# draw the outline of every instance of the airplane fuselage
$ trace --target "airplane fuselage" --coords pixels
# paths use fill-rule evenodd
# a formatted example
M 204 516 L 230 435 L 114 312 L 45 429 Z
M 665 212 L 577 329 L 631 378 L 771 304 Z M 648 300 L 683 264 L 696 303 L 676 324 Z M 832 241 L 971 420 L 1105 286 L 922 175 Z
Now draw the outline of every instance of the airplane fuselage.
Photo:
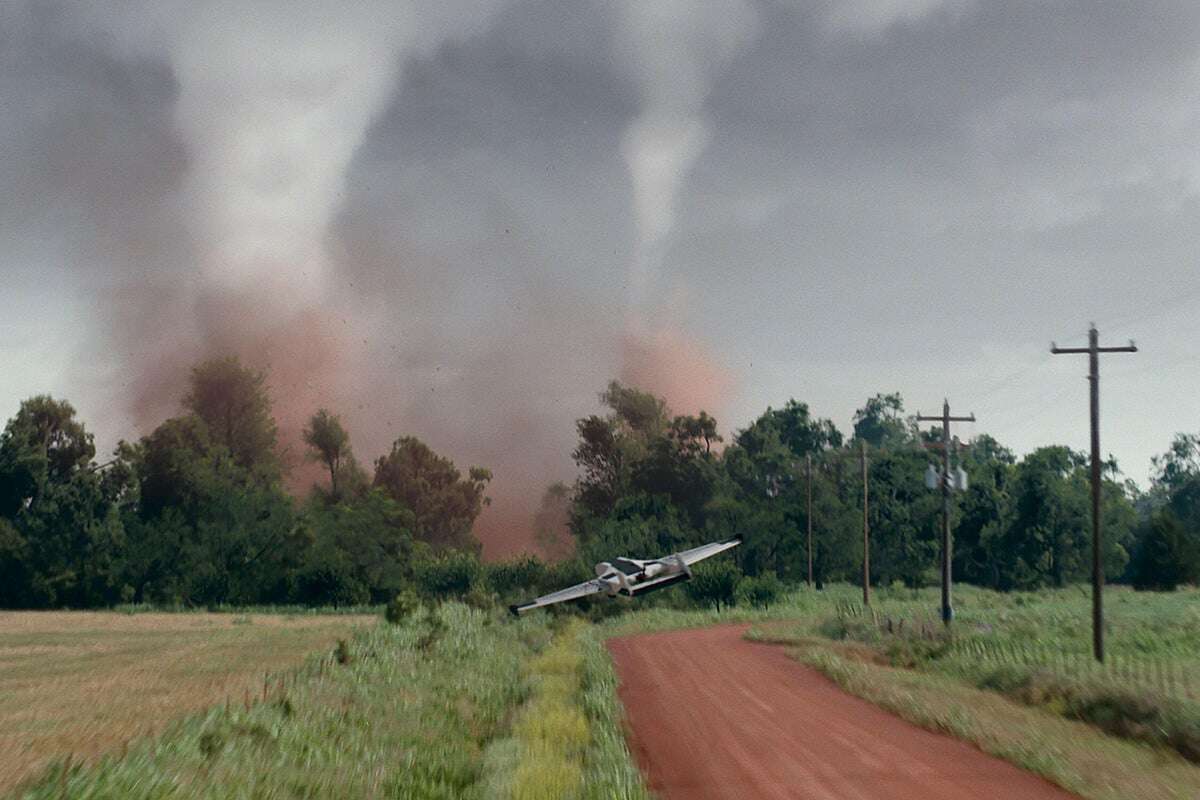
M 618 595 L 633 596 L 639 584 L 658 579 L 679 576 L 683 579 L 690 577 L 690 571 L 684 562 L 675 555 L 664 559 L 644 560 L 620 558 L 612 562 L 600 562 L 595 565 L 595 572 L 598 579 L 607 585 L 606 593 L 612 598 Z

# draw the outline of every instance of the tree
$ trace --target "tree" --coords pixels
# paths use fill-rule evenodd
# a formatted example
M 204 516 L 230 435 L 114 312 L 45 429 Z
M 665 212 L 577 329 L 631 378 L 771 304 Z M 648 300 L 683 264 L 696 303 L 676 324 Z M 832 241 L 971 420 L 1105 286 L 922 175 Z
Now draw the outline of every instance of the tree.
M 581 472 L 576 484 L 571 526 L 577 534 L 587 527 L 585 518 L 603 518 L 612 513 L 618 501 L 630 494 L 634 467 L 647 453 L 653 445 L 668 433 L 669 413 L 664 400 L 648 393 L 612 380 L 599 398 L 611 410 L 607 416 L 591 415 L 576 422 L 580 441 L 572 455 Z M 711 449 L 711 442 L 716 441 L 715 421 L 702 412 L 701 418 L 679 418 L 680 424 L 694 429 L 700 442 L 707 436 L 706 449 Z M 677 430 L 677 434 L 686 438 L 690 432 L 685 427 Z
M 1189 535 L 1180 521 L 1171 510 L 1167 509 L 1155 514 L 1145 525 L 1145 532 L 1140 537 L 1131 566 L 1132 584 L 1138 589 L 1174 590 L 1179 584 L 1200 582 L 1200 540 L 1194 535 Z
M 1010 491 L 1015 471 L 1015 459 L 1012 452 L 1002 446 L 991 436 L 981 434 L 973 439 L 968 447 L 961 451 L 961 465 L 969 475 L 969 489 L 957 499 L 958 512 L 954 524 L 954 576 L 965 582 L 997 588 L 1001 585 L 1000 572 L 1008 560 L 1005 553 L 995 551 L 991 545 L 1002 537 L 1003 528 L 1008 523 L 1012 505 Z
M 243 366 L 237 357 L 232 356 L 203 362 L 194 368 L 191 375 L 189 392 L 184 399 L 185 408 L 205 423 L 212 441 L 224 447 L 230 454 L 235 464 L 261 480 L 268 482 L 277 478 L 281 471 L 281 461 L 277 448 L 277 428 L 271 412 L 271 401 L 265 386 L 265 374 Z
M 415 437 L 402 437 L 395 442 L 390 453 L 378 459 L 375 466 L 374 486 L 380 488 L 413 514 L 413 527 L 416 538 L 429 544 L 438 550 L 459 549 L 478 554 L 482 545 L 472 536 L 472 526 L 488 499 L 485 495 L 486 486 L 491 479 L 490 470 L 471 466 L 465 479 L 451 460 L 440 456 Z
M 713 495 L 718 473 L 718 464 L 711 451 L 711 442 L 721 438 L 716 435 L 715 420 L 702 411 L 702 417 L 680 416 L 674 418 L 664 435 L 659 435 L 650 440 L 643 454 L 631 467 L 630 488 L 635 493 L 664 496 L 670 503 L 682 511 L 691 527 L 697 530 L 704 529 L 704 508 Z
M 649 393 L 633 387 L 627 387 L 613 379 L 601 396 L 602 402 L 612 410 L 614 420 L 624 433 L 644 439 L 648 439 L 662 433 L 666 426 L 669 416 L 665 401 Z
M 940 493 L 928 491 L 924 484 L 923 475 L 928 463 L 926 453 L 918 449 L 894 447 L 871 454 L 869 465 L 870 494 L 869 515 L 871 542 L 871 578 L 885 586 L 899 580 L 911 588 L 919 588 L 935 580 L 940 549 Z M 861 482 L 857 482 L 857 492 L 861 492 Z M 862 503 L 859 496 L 854 505 Z
M 6 605 L 32 607 L 63 605 L 78 607 L 116 601 L 118 593 L 117 574 L 124 533 L 117 505 L 123 488 L 117 478 L 106 480 L 92 461 L 95 451 L 92 439 L 68 402 L 42 395 L 25 400 L 0 437 L 0 574 L 8 578 L 0 596 Z
M 1011 509 L 1002 527 L 991 534 L 986 545 L 996 562 L 997 585 L 1002 589 L 1025 589 L 1048 585 L 1059 586 L 1086 579 L 1090 573 L 1091 555 L 1091 521 L 1088 458 L 1063 446 L 1047 446 L 1030 453 L 1016 467 L 1007 489 L 1011 497 Z M 1132 504 L 1122 485 L 1105 476 L 1102 483 L 1101 510 L 1104 519 L 1105 551 L 1101 554 L 1106 574 L 1117 578 L 1125 568 L 1135 515 Z
M 864 407 L 857 410 L 853 419 L 854 437 L 865 441 L 872 447 L 882 447 L 891 446 L 910 437 L 910 427 L 902 416 L 904 409 L 902 397 L 898 392 L 889 394 L 878 394 L 868 399 Z
M 842 444 L 843 437 L 831 421 L 812 417 L 808 405 L 791 398 L 781 409 L 769 408 L 734 438 L 734 443 L 723 453 L 722 464 L 725 479 L 717 490 L 724 494 L 710 502 L 710 516 L 722 536 L 751 530 L 755 533 L 739 550 L 742 567 L 749 576 L 770 570 L 789 580 L 803 579 L 807 573 L 807 540 L 801 533 L 807 526 L 805 456 L 814 456 L 814 504 L 819 522 L 814 528 L 814 573 L 823 580 L 841 576 L 840 571 L 850 554 L 862 550 L 848 535 L 842 498 L 831 476 L 840 473 L 840 466 L 828 470 L 819 455 Z
M 293 502 L 276 480 L 267 480 L 264 471 L 239 465 L 224 445 L 211 439 L 208 426 L 196 415 L 169 419 L 127 451 L 142 502 L 128 521 L 127 580 L 137 600 L 195 604 L 279 602 L 287 598 L 289 576 L 300 564 L 306 544 L 304 530 L 298 523 Z
M 571 455 L 581 472 L 576 485 L 576 518 L 588 517 L 601 518 L 611 513 L 617 500 L 624 491 L 627 478 L 625 454 L 616 425 L 612 420 L 593 415 L 577 421 L 576 426 L 579 437 L 579 443 Z M 578 528 L 580 522 L 576 521 L 572 526 Z
M 1200 434 L 1177 433 L 1167 452 L 1152 458 L 1152 466 L 1155 473 L 1152 478 L 1152 485 L 1165 499 L 1189 481 L 1200 475 Z
M 381 490 L 375 488 L 353 502 L 329 504 L 316 497 L 310 501 L 307 517 L 313 540 L 296 578 L 295 598 L 304 603 L 349 605 L 390 600 L 411 582 L 415 547 L 412 536 L 412 514 Z
M 303 439 L 310 449 L 309 457 L 324 464 L 330 475 L 330 502 L 339 503 L 346 495 L 365 490 L 365 477 L 354 458 L 347 433 L 341 423 L 340 418 L 321 408 L 312 417 L 302 432 Z
M 39 395 L 24 401 L 15 417 L 9 421 L 0 440 L 0 515 L 11 517 L 23 508 L 36 505 L 50 483 L 64 483 L 88 466 L 95 454 L 93 438 L 75 417 L 76 411 L 67 401 L 57 401 L 47 395 Z
M 808 405 L 790 398 L 781 409 L 769 408 L 747 428 L 736 435 L 736 443 L 752 455 L 759 455 L 773 443 L 781 444 L 795 458 L 843 446 L 843 437 L 831 420 L 812 418 Z

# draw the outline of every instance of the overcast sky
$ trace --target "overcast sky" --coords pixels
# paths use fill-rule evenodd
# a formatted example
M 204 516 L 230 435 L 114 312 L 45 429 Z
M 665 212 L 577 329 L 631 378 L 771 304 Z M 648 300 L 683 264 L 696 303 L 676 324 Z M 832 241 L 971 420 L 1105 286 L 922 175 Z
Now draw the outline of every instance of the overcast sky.
M 597 410 L 597 392 L 614 376 L 663 392 L 678 411 L 712 410 L 728 431 L 794 396 L 844 428 L 869 394 L 901 391 L 909 411 L 974 411 L 980 420 L 961 434 L 990 433 L 1020 453 L 1051 442 L 1087 449 L 1086 357 L 1049 356 L 1050 341 L 1079 345 L 1094 320 L 1106 345 L 1136 339 L 1142 352 L 1102 360 L 1103 446 L 1139 484 L 1176 431 L 1200 431 L 1200 312 L 1200 5 L 1190 0 L 775 0 L 579 2 L 480 0 L 345 3 L 37 3 L 0 5 L 0 410 L 11 416 L 22 398 L 43 391 L 71 399 L 105 450 L 176 413 L 188 364 L 228 351 L 269 369 L 286 435 L 320 404 L 345 414 L 362 460 L 374 459 L 400 434 L 416 434 L 459 461 L 497 470 L 489 551 L 511 550 L 540 486 L 572 475 L 573 420 Z

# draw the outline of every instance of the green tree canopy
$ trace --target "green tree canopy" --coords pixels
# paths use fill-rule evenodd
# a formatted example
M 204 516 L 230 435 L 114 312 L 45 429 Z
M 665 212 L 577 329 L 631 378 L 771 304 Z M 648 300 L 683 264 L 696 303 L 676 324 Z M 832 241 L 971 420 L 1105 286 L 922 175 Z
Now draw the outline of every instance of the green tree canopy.
M 903 416 L 904 408 L 902 397 L 899 393 L 881 394 L 869 398 L 864 406 L 856 411 L 853 420 L 854 438 L 866 441 L 871 447 L 885 447 L 892 446 L 911 437 L 910 426 Z
M 413 524 L 416 537 L 439 550 L 456 549 L 479 553 L 481 546 L 471 533 L 472 526 L 488 499 L 484 494 L 492 474 L 486 469 L 471 466 L 465 479 L 451 460 L 438 455 L 416 437 L 402 437 L 395 442 L 389 454 L 378 459 L 375 468 L 374 485 L 381 489 L 413 514 Z
M 308 458 L 321 462 L 326 468 L 330 477 L 329 501 L 337 503 L 349 496 L 363 493 L 367 487 L 365 477 L 353 455 L 348 434 L 342 425 L 340 417 L 320 408 L 311 418 L 302 432 L 303 439 L 310 449 Z
M 277 427 L 271 411 L 272 405 L 265 384 L 265 374 L 242 365 L 236 356 L 208 360 L 195 367 L 191 373 L 189 390 L 184 399 L 185 409 L 205 423 L 212 441 L 224 447 L 239 467 L 268 481 L 277 477 L 281 470 L 281 461 L 277 447 Z

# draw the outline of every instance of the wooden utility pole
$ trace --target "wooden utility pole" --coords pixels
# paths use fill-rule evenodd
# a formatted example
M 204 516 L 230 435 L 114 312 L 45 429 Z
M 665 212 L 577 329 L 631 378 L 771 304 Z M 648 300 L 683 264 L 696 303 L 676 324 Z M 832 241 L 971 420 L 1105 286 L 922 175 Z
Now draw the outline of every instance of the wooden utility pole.
M 869 505 L 868 478 L 868 470 L 866 444 L 866 440 L 860 440 L 860 459 L 863 483 L 863 543 L 864 547 L 862 567 L 863 571 L 863 601 L 865 606 L 870 606 L 870 549 L 868 511 Z
M 965 417 L 951 417 L 948 400 L 944 400 L 942 416 L 923 416 L 918 411 L 917 421 L 940 421 L 942 425 L 942 467 L 940 479 L 942 496 L 941 578 L 942 620 L 948 627 L 953 619 L 952 594 L 952 542 L 950 522 L 950 493 L 951 489 L 950 458 L 951 441 L 950 434 L 950 422 L 975 422 L 975 417 L 973 413 Z
M 1102 523 L 1101 516 L 1101 466 L 1099 424 L 1099 353 L 1127 353 L 1138 352 L 1132 340 L 1127 347 L 1100 347 L 1098 341 L 1098 331 L 1093 323 L 1089 329 L 1089 343 L 1087 348 L 1059 348 L 1052 342 L 1051 354 L 1089 354 L 1091 453 L 1092 527 L 1093 639 L 1094 658 L 1099 662 L 1104 662 L 1103 609 Z
M 814 581 L 813 559 L 812 484 L 812 463 L 811 454 L 806 454 L 805 458 L 806 468 L 806 511 L 807 533 L 807 582 L 810 589 L 813 587 Z

